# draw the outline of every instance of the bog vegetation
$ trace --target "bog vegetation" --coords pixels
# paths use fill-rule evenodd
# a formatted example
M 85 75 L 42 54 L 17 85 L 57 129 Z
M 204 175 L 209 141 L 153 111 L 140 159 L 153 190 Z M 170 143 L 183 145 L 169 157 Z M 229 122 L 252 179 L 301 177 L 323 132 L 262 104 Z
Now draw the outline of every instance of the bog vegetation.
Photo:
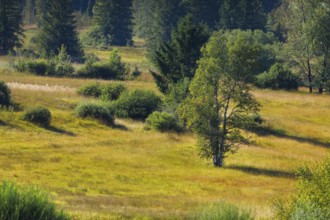
M 330 52 L 330 6 L 327 0 L 208 0 L 83 0 L 22 0 L 0 1 L 0 168 L 1 184 L 0 218 L 10 219 L 33 215 L 32 219 L 98 219 L 121 218 L 174 219 L 254 219 L 265 218 L 291 219 L 296 218 L 329 219 L 329 162 L 325 159 L 329 153 Z M 24 184 L 37 185 L 47 189 L 52 194 L 37 193 L 38 188 L 20 187 Z M 32 206 L 41 211 L 28 214 Z M 319 161 L 318 166 L 310 166 L 315 161 Z M 18 186 L 5 180 L 16 181 Z

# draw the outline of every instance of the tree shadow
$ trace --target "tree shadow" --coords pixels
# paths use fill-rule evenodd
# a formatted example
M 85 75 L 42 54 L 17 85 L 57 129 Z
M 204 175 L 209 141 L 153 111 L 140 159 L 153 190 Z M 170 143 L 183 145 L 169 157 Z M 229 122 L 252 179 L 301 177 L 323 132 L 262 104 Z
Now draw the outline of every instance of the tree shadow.
M 0 126 L 4 126 L 7 125 L 5 122 L 0 119 Z
M 70 136 L 76 136 L 74 133 L 66 130 L 62 129 L 52 126 L 45 127 L 46 131 L 47 130 L 55 133 L 62 134 Z
M 255 175 L 262 175 L 272 177 L 288 178 L 293 179 L 296 177 L 295 173 L 284 171 L 257 168 L 249 166 L 231 165 L 230 166 L 226 166 L 225 168 L 230 169 L 242 171 L 246 173 L 252 174 Z
M 124 131 L 129 131 L 129 130 L 126 126 L 119 124 L 115 124 L 111 126 L 109 126 L 115 129 L 118 129 Z
M 330 148 L 330 141 L 329 143 L 325 143 L 318 140 L 314 138 L 302 137 L 290 135 L 286 134 L 285 130 L 280 129 L 276 129 L 269 127 L 260 126 L 252 128 L 249 130 L 260 136 L 276 136 L 276 137 L 289 139 L 300 142 L 307 143 L 318 146 L 328 148 Z

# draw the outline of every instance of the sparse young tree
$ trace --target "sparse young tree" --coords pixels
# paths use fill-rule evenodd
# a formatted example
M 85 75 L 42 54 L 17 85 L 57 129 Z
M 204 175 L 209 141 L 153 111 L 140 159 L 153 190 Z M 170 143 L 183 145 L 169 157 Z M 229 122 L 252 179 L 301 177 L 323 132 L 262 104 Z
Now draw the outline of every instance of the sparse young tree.
M 47 55 L 58 54 L 60 49 L 63 45 L 66 49 L 67 52 L 74 60 L 79 61 L 83 58 L 83 52 L 79 41 L 77 33 L 75 29 L 75 24 L 71 2 L 71 0 L 50 0 L 48 1 L 39 2 L 38 13 L 38 24 L 40 31 L 35 39 L 36 43 L 41 50 L 43 50 L 39 52 L 45 52 Z
M 236 151 L 238 146 L 247 139 L 242 135 L 241 129 L 253 123 L 248 114 L 255 113 L 259 110 L 259 104 L 251 94 L 251 82 L 255 75 L 258 58 L 262 50 L 260 46 L 251 43 L 251 33 L 242 31 L 238 34 L 233 35 L 229 32 L 220 31 L 215 33 L 211 36 L 210 40 L 202 51 L 202 57 L 198 63 L 198 68 L 189 88 L 189 95 L 179 110 L 181 118 L 193 131 L 197 137 L 202 156 L 209 157 L 213 157 L 214 166 L 222 167 L 227 153 Z
M 22 10 L 20 6 L 20 0 L 0 0 L 0 55 L 6 55 L 9 51 L 13 51 L 15 47 L 20 47 L 21 45 L 20 36 L 21 38 L 23 30 L 22 27 Z

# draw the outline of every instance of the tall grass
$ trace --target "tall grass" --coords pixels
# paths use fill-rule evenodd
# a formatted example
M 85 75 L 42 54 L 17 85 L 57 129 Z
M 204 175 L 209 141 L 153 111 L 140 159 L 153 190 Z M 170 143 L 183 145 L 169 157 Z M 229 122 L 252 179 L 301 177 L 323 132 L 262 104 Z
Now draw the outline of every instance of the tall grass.
M 45 219 L 53 220 L 68 220 L 71 218 L 62 211 L 58 210 L 57 209 L 53 201 L 51 201 L 47 193 L 35 187 L 30 187 L 24 188 L 15 186 L 12 182 L 3 182 L 0 187 L 0 220 L 47 220 Z
M 249 211 L 245 210 L 240 210 L 237 206 L 227 203 L 223 202 L 220 202 L 212 204 L 211 205 L 197 212 L 192 218 L 192 219 L 199 220 L 251 220 L 255 218 L 253 216 Z

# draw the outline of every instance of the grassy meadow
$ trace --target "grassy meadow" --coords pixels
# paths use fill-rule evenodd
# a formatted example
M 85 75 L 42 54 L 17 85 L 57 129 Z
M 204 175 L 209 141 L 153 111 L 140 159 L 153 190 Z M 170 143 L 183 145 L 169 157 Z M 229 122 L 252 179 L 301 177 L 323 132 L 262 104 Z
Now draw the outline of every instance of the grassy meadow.
M 32 106 L 41 105 L 50 109 L 53 117 L 50 128 L 44 129 L 20 120 L 21 111 L 0 110 L 0 180 L 11 180 L 20 185 L 31 184 L 41 186 L 49 191 L 58 205 L 66 210 L 76 219 L 188 219 L 193 213 L 209 204 L 226 201 L 253 212 L 257 219 L 272 219 L 271 202 L 275 199 L 288 197 L 293 191 L 296 183 L 295 170 L 303 165 L 313 165 L 330 155 L 330 95 L 309 94 L 303 90 L 295 92 L 256 90 L 254 94 L 262 105 L 261 115 L 264 120 L 263 127 L 248 133 L 253 141 L 251 145 L 242 147 L 235 155 L 230 155 L 225 162 L 225 168 L 214 168 L 211 161 L 200 158 L 192 133 L 162 133 L 144 130 L 142 122 L 116 119 L 114 127 L 108 127 L 92 120 L 77 119 L 73 111 L 77 104 L 89 99 L 78 95 L 75 90 L 85 84 L 96 80 L 42 77 L 15 72 L 10 66 L 10 57 L 1 57 L 0 62 L 0 79 L 11 85 L 12 99 L 23 109 Z M 158 91 L 148 72 L 149 65 L 143 47 L 129 48 L 119 48 L 123 61 L 129 64 L 132 70 L 136 65 L 143 73 L 137 80 L 119 81 L 131 89 L 136 88 Z M 101 59 L 107 59 L 109 51 L 99 51 L 88 48 L 87 52 L 93 52 Z M 97 80 L 104 84 L 113 82 Z

